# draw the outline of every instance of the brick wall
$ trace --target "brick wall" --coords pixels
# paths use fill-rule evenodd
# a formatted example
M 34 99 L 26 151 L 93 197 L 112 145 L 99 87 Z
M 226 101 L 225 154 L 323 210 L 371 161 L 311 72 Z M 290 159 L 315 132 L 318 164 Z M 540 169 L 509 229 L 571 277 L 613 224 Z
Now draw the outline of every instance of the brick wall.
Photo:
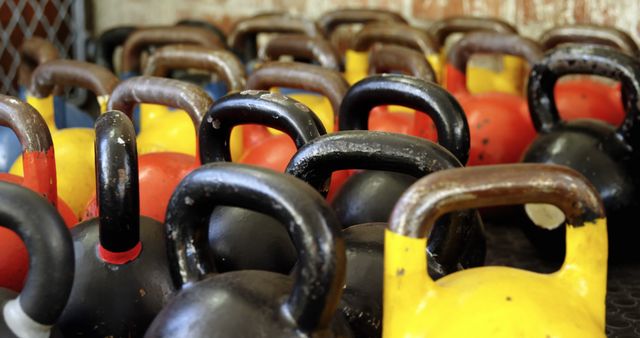
M 409 21 L 417 25 L 426 25 L 432 20 L 452 15 L 465 14 L 484 16 L 496 16 L 516 25 L 523 35 L 535 38 L 548 27 L 564 23 L 593 23 L 613 25 L 629 32 L 636 40 L 640 42 L 640 1 L 634 0 L 93 0 L 91 4 L 93 12 L 93 33 L 99 33 L 114 26 L 129 24 L 148 25 L 171 24 L 183 18 L 195 18 L 206 19 L 217 23 L 227 31 L 235 19 L 262 11 L 287 9 L 314 19 L 327 10 L 342 7 L 368 6 L 393 9 L 405 16 Z

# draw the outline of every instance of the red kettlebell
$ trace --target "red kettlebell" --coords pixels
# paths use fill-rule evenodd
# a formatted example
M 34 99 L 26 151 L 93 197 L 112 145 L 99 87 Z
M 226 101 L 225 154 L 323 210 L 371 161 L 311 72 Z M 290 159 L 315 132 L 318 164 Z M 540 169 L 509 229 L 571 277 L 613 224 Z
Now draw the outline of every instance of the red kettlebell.
M 568 121 L 580 118 L 595 118 L 617 126 L 621 124 L 624 118 L 625 114 L 620 93 L 620 84 L 614 85 L 586 76 L 581 76 L 559 81 L 554 90 L 555 102 L 561 117 Z M 610 26 L 586 25 L 566 25 L 553 28 L 543 33 L 539 40 L 542 47 L 545 51 L 565 43 L 595 44 L 615 48 L 634 57 L 638 57 L 640 53 L 638 47 L 631 37 L 623 31 Z
M 138 76 L 121 82 L 114 90 L 108 104 L 110 110 L 118 110 L 130 116 L 136 104 L 143 103 L 152 103 L 182 109 L 188 113 L 197 131 L 204 115 L 213 102 L 209 96 L 203 89 L 196 85 L 176 80 L 156 77 Z M 169 152 L 147 153 L 139 157 L 140 215 L 146 216 L 158 221 L 163 221 L 168 201 L 174 188 L 185 175 L 200 164 L 199 158 L 184 154 Z M 98 210 L 95 195 L 87 205 L 84 220 L 97 216 Z
M 308 90 L 320 93 L 329 99 L 333 112 L 334 125 L 342 99 L 348 88 L 348 85 L 338 72 L 317 66 L 293 62 L 268 62 L 257 69 L 250 75 L 247 81 L 247 88 L 253 90 L 267 90 L 273 87 L 284 87 Z M 283 135 L 270 135 L 260 143 L 246 150 L 238 162 L 247 164 L 251 164 L 270 168 L 277 171 L 284 171 L 292 155 L 296 152 L 296 148 L 290 137 Z M 323 125 L 317 129 L 325 130 L 324 126 L 316 114 L 307 107 L 298 102 L 303 107 L 311 114 L 318 124 Z
M 295 141 L 295 147 L 299 148 L 326 132 L 317 122 L 314 114 L 300 103 L 281 94 L 255 90 L 248 90 L 240 93 L 229 95 L 217 101 L 209 110 L 199 130 L 199 146 L 202 163 L 230 161 L 229 148 L 230 131 L 238 125 L 250 123 L 260 123 L 285 133 L 287 137 Z M 272 229 L 282 229 L 275 220 L 259 213 L 237 208 L 219 207 L 213 213 L 209 221 L 210 226 L 209 237 L 209 252 L 216 265 L 219 272 L 243 269 L 256 269 L 287 273 L 296 260 L 295 250 L 285 232 L 276 232 L 276 240 L 269 240 L 274 234 Z M 255 244 L 255 238 L 266 238 Z M 282 246 L 275 246 L 274 243 L 286 243 Z
M 7 173 L 0 173 L 0 181 L 4 181 L 18 184 L 36 192 L 44 197 L 54 206 L 58 209 L 68 227 L 73 226 L 79 221 L 68 205 L 57 195 L 57 188 L 56 169 L 53 144 L 49 130 L 43 118 L 33 107 L 11 96 L 0 95 L 0 125 L 10 128 L 19 137 L 22 147 L 24 178 Z M 0 231 L 0 288 L 7 288 L 17 291 L 21 290 L 25 280 L 29 264 L 27 248 L 16 234 L 3 227 Z
M 16 234 L 27 247 L 29 255 L 29 273 L 22 292 L 17 296 L 14 291 L 0 287 L 0 336 L 4 338 L 45 337 L 62 337 L 56 324 L 66 304 L 72 287 L 74 272 L 74 257 L 73 246 L 70 235 L 57 211 L 48 201 L 32 191 L 21 186 L 5 182 L 0 182 L 0 217 L 2 221 L 1 230 Z M 0 262 L 6 258 L 3 251 L 0 255 Z M 8 277 L 2 272 L 0 278 Z
M 98 117 L 95 126 L 96 187 L 98 191 L 99 215 L 95 218 L 80 223 L 72 230 L 73 244 L 75 251 L 75 275 L 70 297 L 66 307 L 58 322 L 64 337 L 141 337 L 153 319 L 166 303 L 173 291 L 166 254 L 165 237 L 162 224 L 139 214 L 138 163 L 134 128 L 130 118 L 118 111 L 110 111 Z
M 445 88 L 457 97 L 466 114 L 470 130 L 471 143 L 469 160 L 467 165 L 482 165 L 517 162 L 525 149 L 536 135 L 530 118 L 526 102 L 523 97 L 506 93 L 495 92 L 472 95 L 468 92 L 466 72 L 468 61 L 474 53 L 499 53 L 520 56 L 532 64 L 542 57 L 542 53 L 537 43 L 529 39 L 510 33 L 474 32 L 466 35 L 451 47 L 447 56 L 445 83 Z M 416 125 L 420 125 L 424 121 L 416 121 Z

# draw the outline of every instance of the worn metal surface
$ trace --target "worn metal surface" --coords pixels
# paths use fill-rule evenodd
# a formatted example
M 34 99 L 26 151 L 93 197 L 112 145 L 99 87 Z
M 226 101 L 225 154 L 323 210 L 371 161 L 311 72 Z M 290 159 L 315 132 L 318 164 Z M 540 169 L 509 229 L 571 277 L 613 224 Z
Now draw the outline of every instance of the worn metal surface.
M 19 50 L 21 59 L 20 62 L 18 78 L 18 84 L 27 87 L 31 84 L 31 75 L 37 66 L 51 60 L 57 59 L 59 56 L 59 52 L 53 44 L 47 40 L 39 37 L 33 37 L 24 41 Z
M 363 7 L 361 8 L 345 8 L 328 11 L 322 14 L 317 20 L 317 21 L 325 36 L 331 36 L 335 29 L 339 26 L 353 24 L 365 24 L 371 22 L 389 22 L 408 23 L 399 13 L 389 10 L 367 8 Z
M 452 65 L 463 73 L 466 73 L 467 64 L 474 54 L 488 53 L 512 55 L 521 57 L 532 65 L 542 58 L 543 53 L 539 44 L 533 40 L 516 34 L 510 33 L 484 32 L 480 31 L 466 34 L 449 49 L 447 56 L 447 63 Z
M 246 88 L 246 76 L 244 67 L 239 59 L 232 53 L 226 50 L 208 47 L 193 45 L 167 45 L 155 50 L 148 60 L 143 74 L 149 76 L 165 77 L 170 70 L 177 69 L 185 69 L 189 68 L 209 71 L 217 75 L 221 80 L 225 82 L 229 92 L 238 92 Z
M 601 45 L 606 45 L 614 47 L 630 55 L 637 57 L 640 52 L 638 46 L 627 32 L 614 27 L 598 25 L 575 24 L 569 25 L 558 26 L 544 32 L 538 40 L 544 51 L 550 49 L 564 43 L 591 43 Z
M 406 47 L 394 45 L 377 45 L 373 46 L 369 53 L 369 73 L 374 74 L 387 73 L 400 71 L 404 74 L 413 76 L 427 81 L 436 82 L 436 75 L 433 69 L 423 54 L 415 50 Z
M 317 63 L 324 68 L 340 71 L 340 55 L 328 41 L 321 37 L 313 37 L 301 34 L 282 34 L 271 38 L 259 53 L 260 58 L 268 61 L 273 60 L 277 61 L 281 56 L 286 55 L 291 56 L 295 59 L 309 60 Z
M 436 40 L 423 30 L 404 24 L 376 23 L 366 24 L 353 38 L 351 42 L 351 49 L 358 51 L 368 51 L 374 43 L 386 43 L 408 47 L 419 51 L 426 55 L 437 54 L 439 47 Z
M 73 60 L 60 59 L 49 61 L 37 67 L 33 72 L 30 92 L 37 97 L 44 97 L 52 95 L 53 91 L 56 86 L 65 87 L 77 87 L 90 90 L 97 96 L 108 96 L 118 84 L 119 80 L 113 73 L 106 68 L 87 62 Z
M 465 16 L 454 16 L 435 21 L 430 27 L 428 31 L 434 38 L 440 46 L 444 45 L 447 38 L 454 33 L 463 33 L 473 31 L 484 31 L 508 33 L 517 33 L 517 29 L 507 22 L 496 18 L 488 18 Z

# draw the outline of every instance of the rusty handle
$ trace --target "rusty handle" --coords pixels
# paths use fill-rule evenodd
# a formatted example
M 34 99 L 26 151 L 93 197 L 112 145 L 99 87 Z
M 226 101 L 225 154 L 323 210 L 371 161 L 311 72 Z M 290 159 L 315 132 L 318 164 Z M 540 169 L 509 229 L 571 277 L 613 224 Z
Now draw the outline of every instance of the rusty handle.
M 342 100 L 349 87 L 348 83 L 338 72 L 313 65 L 298 63 L 276 62 L 268 62 L 263 65 L 252 73 L 247 82 L 247 89 L 268 90 L 272 87 L 286 87 L 312 91 L 322 94 L 330 100 L 335 117 L 338 114 Z
M 37 67 L 33 73 L 30 91 L 35 95 L 39 97 L 45 97 L 51 95 L 55 86 L 78 87 L 89 90 L 99 97 L 109 95 L 118 83 L 118 78 L 110 71 L 104 67 L 86 62 L 60 59 L 47 62 Z
M 419 51 L 425 55 L 430 55 L 438 53 L 438 46 L 435 40 L 427 33 L 417 28 L 404 24 L 376 23 L 372 23 L 367 25 L 355 35 L 352 41 L 351 49 L 358 51 L 367 51 L 376 43 L 382 43 L 404 46 Z
M 278 60 L 281 55 L 289 55 L 297 59 L 301 59 L 313 61 L 321 65 L 322 67 L 338 71 L 340 70 L 340 57 L 338 53 L 328 41 L 320 37 L 312 37 L 301 34 L 284 34 L 272 38 L 261 52 L 261 57 L 267 60 Z
M 639 52 L 638 46 L 630 36 L 625 32 L 616 28 L 608 26 L 590 25 L 568 25 L 553 28 L 544 32 L 539 41 L 544 50 L 550 49 L 564 43 L 583 43 L 603 45 L 614 47 L 632 56 L 638 56 Z
M 478 32 L 474 32 L 466 35 L 450 48 L 447 57 L 447 63 L 450 64 L 465 75 L 467 64 L 472 55 L 480 53 L 497 53 L 518 56 L 526 59 L 529 64 L 533 64 L 542 58 L 543 53 L 538 43 L 530 39 L 511 33 Z
M 224 48 L 224 44 L 215 33 L 205 28 L 189 26 L 170 26 L 168 27 L 158 27 L 141 29 L 131 34 L 124 44 L 123 48 L 122 71 L 126 73 L 129 72 L 139 71 L 140 65 L 140 55 L 145 48 L 152 45 L 157 46 L 171 44 L 192 44 L 215 48 Z
M 318 24 L 326 36 L 330 36 L 336 28 L 342 25 L 353 24 L 364 24 L 372 22 L 387 22 L 408 23 L 400 14 L 389 10 L 377 9 L 355 8 L 348 8 L 346 9 L 340 9 L 327 12 L 318 19 Z
M 371 49 L 369 56 L 369 74 L 373 74 L 388 73 L 396 71 L 402 72 L 403 74 L 408 75 L 432 82 L 436 82 L 436 76 L 433 69 L 423 54 L 412 49 L 401 46 L 377 44 Z
M 585 177 L 568 167 L 544 164 L 514 164 L 512 165 L 485 166 L 462 168 L 436 172 L 419 180 L 403 194 L 393 211 L 389 226 L 392 231 L 407 237 L 424 238 L 429 232 L 435 221 L 441 216 L 451 211 L 496 206 L 532 203 L 546 203 L 555 205 L 564 212 L 570 226 L 579 227 L 586 222 L 593 222 L 597 219 L 604 218 L 604 208 L 596 190 Z
M 149 58 L 144 73 L 147 76 L 154 76 L 165 77 L 170 70 L 191 68 L 209 71 L 218 75 L 226 84 L 229 92 L 237 92 L 243 90 L 246 86 L 246 77 L 244 67 L 238 58 L 232 53 L 226 50 L 194 45 L 167 45 L 156 50 Z
M 56 47 L 49 41 L 39 37 L 33 37 L 24 41 L 20 48 L 20 52 L 21 62 L 19 68 L 19 77 L 18 81 L 19 85 L 27 87 L 30 86 L 32 73 L 37 66 L 46 62 L 59 58 L 59 53 Z
M 131 117 L 136 104 L 143 103 L 149 103 L 163 105 L 184 110 L 188 113 L 197 131 L 203 117 L 213 102 L 213 101 L 205 91 L 197 85 L 177 80 L 147 76 L 138 76 L 125 80 L 118 85 L 113 92 L 108 103 L 108 110 L 118 110 L 126 114 Z
M 461 16 L 454 16 L 434 22 L 429 29 L 429 33 L 434 37 L 439 45 L 443 46 L 448 36 L 455 33 L 465 33 L 473 31 L 484 31 L 506 33 L 517 33 L 517 29 L 510 24 L 502 20 L 495 18 L 489 18 Z
M 270 13 L 251 17 L 237 22 L 228 38 L 228 45 L 235 51 L 242 53 L 245 62 L 255 55 L 256 51 L 255 44 L 255 39 L 258 33 L 296 33 L 311 36 L 321 36 L 320 31 L 317 25 L 312 21 L 282 13 Z

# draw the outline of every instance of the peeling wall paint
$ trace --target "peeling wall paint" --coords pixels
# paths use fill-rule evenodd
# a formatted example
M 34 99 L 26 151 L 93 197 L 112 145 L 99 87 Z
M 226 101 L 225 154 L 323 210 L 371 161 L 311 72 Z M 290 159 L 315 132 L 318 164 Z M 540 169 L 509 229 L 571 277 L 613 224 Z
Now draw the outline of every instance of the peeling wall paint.
M 556 25 L 566 23 L 592 23 L 613 25 L 630 33 L 636 40 L 640 42 L 640 1 L 636 0 L 449 0 L 99 0 L 93 0 L 91 4 L 94 18 L 92 30 L 96 34 L 114 26 L 125 25 L 156 25 L 171 24 L 183 18 L 196 18 L 217 22 L 224 30 L 229 30 L 233 22 L 238 18 L 269 10 L 287 10 L 312 18 L 316 18 L 325 11 L 341 7 L 359 7 L 366 6 L 392 9 L 402 14 L 411 22 L 419 26 L 426 26 L 430 21 L 447 16 L 458 15 L 497 16 L 515 25 L 523 35 L 536 39 L 544 30 Z

